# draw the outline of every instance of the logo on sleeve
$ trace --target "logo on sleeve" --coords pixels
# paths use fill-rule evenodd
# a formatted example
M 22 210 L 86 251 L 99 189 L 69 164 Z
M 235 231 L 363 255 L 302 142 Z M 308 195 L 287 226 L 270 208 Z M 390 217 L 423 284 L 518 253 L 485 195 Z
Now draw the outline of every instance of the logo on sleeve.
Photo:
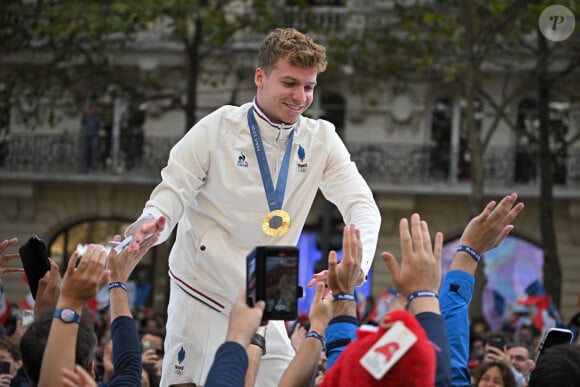
M 304 148 L 299 143 L 299 147 L 297 151 L 298 159 L 299 157 L 300 162 L 297 163 L 297 172 L 303 174 L 307 172 L 308 170 L 308 163 L 305 162 L 305 157 L 306 157 Z
M 179 351 L 177 356 L 177 360 L 178 362 L 174 364 L 174 373 L 177 375 L 182 375 L 184 371 L 184 367 L 183 362 L 185 358 L 185 350 L 182 345 Z

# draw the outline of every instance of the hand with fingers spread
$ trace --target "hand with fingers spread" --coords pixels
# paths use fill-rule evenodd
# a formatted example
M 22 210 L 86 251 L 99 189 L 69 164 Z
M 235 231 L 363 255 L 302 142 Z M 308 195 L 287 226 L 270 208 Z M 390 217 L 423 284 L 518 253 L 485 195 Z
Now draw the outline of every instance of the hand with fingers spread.
M 15 273 L 24 273 L 24 268 L 6 267 L 5 266 L 6 263 L 16 259 L 19 259 L 20 257 L 19 253 L 7 254 L 5 252 L 10 246 L 15 245 L 18 241 L 17 237 L 5 240 L 0 243 L 0 275 L 2 276 L 6 274 Z
M 401 264 L 399 265 L 393 254 L 389 252 L 384 252 L 381 254 L 390 272 L 395 286 L 404 297 L 408 297 L 412 293 L 419 291 L 429 291 L 437 293 L 440 285 L 441 277 L 441 259 L 443 240 L 443 233 L 437 233 L 435 237 L 435 242 L 433 246 L 431 240 L 427 223 L 421 220 L 419 214 L 412 214 L 411 219 L 410 231 L 407 219 L 404 218 L 400 220 L 399 229 L 402 254 Z
M 57 303 L 60 294 L 61 284 L 61 276 L 59 271 L 59 267 L 50 257 L 49 260 L 51 268 L 39 281 L 37 293 L 34 308 L 35 314 L 39 314 L 42 310 L 49 309 L 54 309 Z
M 504 197 L 497 205 L 495 201 L 489 202 L 481 213 L 470 221 L 464 230 L 460 240 L 460 245 L 464 245 L 470 247 L 480 254 L 486 253 L 485 252 L 498 246 L 512 230 L 514 226 L 511 224 L 524 207 L 522 202 L 515 204 L 517 198 L 517 194 L 513 193 Z
M 480 260 L 484 253 L 498 246 L 507 236 L 513 228 L 512 222 L 524 207 L 524 203 L 516 203 L 518 196 L 513 193 L 506 196 L 498 203 L 494 201 L 489 202 L 480 214 L 471 219 L 465 228 L 459 243 L 459 248 L 452 261 L 441 287 L 440 302 L 442 312 L 447 328 L 449 342 L 452 349 L 451 356 L 453 385 L 462 386 L 471 386 L 470 373 L 468 368 L 469 352 L 469 304 L 473 295 L 475 286 L 475 274 Z M 498 351 L 496 358 L 500 355 L 500 351 Z
M 156 240 L 164 229 L 166 223 L 166 219 L 163 215 L 158 218 L 145 217 L 133 225 L 130 231 L 130 235 L 133 237 L 128 248 L 129 252 L 137 252 L 143 249 L 146 253 L 147 246 L 142 243 L 153 236 Z
M 89 245 L 84 255 L 80 261 L 78 252 L 73 253 L 68 263 L 66 271 L 62 280 L 60 295 L 57 302 L 54 318 L 50 330 L 42 360 L 38 387 L 51 386 L 63 386 L 62 375 L 62 369 L 74 370 L 75 365 L 77 337 L 85 303 L 90 299 L 96 296 L 98 289 L 104 285 L 108 278 L 108 271 L 104 270 L 107 256 L 105 249 L 99 245 Z

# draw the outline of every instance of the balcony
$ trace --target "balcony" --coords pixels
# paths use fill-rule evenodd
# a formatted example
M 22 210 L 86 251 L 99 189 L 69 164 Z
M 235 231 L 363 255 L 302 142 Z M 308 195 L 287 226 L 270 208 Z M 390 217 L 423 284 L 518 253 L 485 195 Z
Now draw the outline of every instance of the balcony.
M 0 180 L 75 181 L 146 184 L 156 184 L 160 179 L 160 171 L 166 164 L 170 149 L 180 139 L 175 137 L 129 137 L 121 139 L 118 157 L 113 157 L 108 147 L 100 147 L 95 169 L 86 173 L 82 173 L 82 145 L 80 136 L 40 134 L 10 134 L 9 138 L 0 142 Z M 460 193 L 469 191 L 469 165 L 464 153 L 456 167 L 452 169 L 450 153 L 437 151 L 428 145 L 357 143 L 348 145 L 352 158 L 373 189 L 378 192 L 441 193 Z M 527 149 L 517 150 L 510 146 L 496 146 L 488 149 L 484 155 L 485 183 L 486 189 L 504 192 L 506 188 L 526 191 L 533 195 L 538 189 L 539 182 L 538 175 L 537 155 Z M 554 174 L 557 195 L 580 197 L 580 149 L 574 149 L 564 158 L 559 159 Z

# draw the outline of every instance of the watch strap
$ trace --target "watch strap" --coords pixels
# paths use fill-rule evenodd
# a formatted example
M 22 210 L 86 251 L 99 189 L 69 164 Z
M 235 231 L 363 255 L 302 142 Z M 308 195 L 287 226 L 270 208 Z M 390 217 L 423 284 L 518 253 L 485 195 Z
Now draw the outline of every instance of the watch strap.
M 76 313 L 73 309 L 69 308 L 60 308 L 62 309 L 57 309 L 53 312 L 53 316 L 54 318 L 58 318 L 65 323 L 80 323 L 81 319 L 81 318 L 80 314 Z

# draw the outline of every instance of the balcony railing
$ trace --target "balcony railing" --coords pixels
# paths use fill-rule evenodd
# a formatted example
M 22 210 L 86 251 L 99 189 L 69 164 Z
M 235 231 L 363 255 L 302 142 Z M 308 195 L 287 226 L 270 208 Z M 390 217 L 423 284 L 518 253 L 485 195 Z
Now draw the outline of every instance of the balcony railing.
M 175 137 L 128 137 L 121 141 L 118 162 L 112 162 L 109 147 L 101 146 L 97 154 L 95 168 L 87 172 L 83 172 L 82 142 L 79 136 L 39 134 L 11 134 L 9 138 L 0 142 L 0 175 L 25 176 L 33 175 L 46 178 L 55 174 L 67 176 L 100 175 L 139 179 L 154 182 L 160 180 L 160 171 L 166 164 L 170 149 L 180 139 Z M 408 144 L 380 144 L 359 143 L 348 145 L 352 157 L 360 171 L 371 184 L 409 185 L 465 182 L 470 180 L 468 155 L 464 152 L 460 157 L 452 158 L 449 152 L 443 152 L 426 145 Z M 508 187 L 516 184 L 533 185 L 538 184 L 538 155 L 528 149 L 518 150 L 509 146 L 495 146 L 486 150 L 484 157 L 485 186 Z M 554 182 L 559 186 L 580 189 L 580 149 L 575 149 L 559 159 L 554 169 Z M 456 167 L 451 166 L 451 160 L 459 160 Z

